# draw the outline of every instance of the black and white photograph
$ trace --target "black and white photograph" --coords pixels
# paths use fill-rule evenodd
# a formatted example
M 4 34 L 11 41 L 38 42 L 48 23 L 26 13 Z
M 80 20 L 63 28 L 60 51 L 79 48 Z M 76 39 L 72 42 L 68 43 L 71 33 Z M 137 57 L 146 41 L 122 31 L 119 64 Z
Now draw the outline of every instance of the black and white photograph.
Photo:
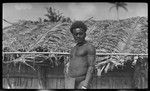
M 142 2 L 72 2 L 36 2 L 27 2 L 21 3 L 18 2 L 14 3 L 3 3 L 2 6 L 2 76 L 2 89 L 37 89 L 37 91 L 55 91 L 55 89 L 117 89 L 120 91 L 126 91 L 126 89 L 132 89 L 129 91 L 134 91 L 134 89 L 148 89 L 148 3 Z

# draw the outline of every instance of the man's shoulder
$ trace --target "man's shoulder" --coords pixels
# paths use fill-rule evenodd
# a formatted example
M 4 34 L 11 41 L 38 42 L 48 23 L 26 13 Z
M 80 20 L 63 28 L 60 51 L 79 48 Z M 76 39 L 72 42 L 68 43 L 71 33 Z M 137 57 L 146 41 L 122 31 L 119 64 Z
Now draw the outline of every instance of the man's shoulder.
M 95 46 L 93 45 L 89 42 L 88 43 L 87 41 L 86 46 L 91 49 L 92 48 L 93 49 L 94 48 L 95 50 Z
M 90 52 L 95 52 L 95 46 L 88 42 L 86 44 L 86 49 Z

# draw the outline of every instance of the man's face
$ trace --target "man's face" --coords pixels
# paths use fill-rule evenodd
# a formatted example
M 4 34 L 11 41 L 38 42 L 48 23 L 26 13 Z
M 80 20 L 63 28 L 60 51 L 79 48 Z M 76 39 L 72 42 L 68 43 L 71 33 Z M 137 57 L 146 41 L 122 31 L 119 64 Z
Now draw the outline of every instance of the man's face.
M 75 40 L 75 42 L 79 43 L 84 41 L 86 36 L 86 35 L 85 31 L 81 28 L 76 28 L 74 29 L 73 30 L 73 36 Z

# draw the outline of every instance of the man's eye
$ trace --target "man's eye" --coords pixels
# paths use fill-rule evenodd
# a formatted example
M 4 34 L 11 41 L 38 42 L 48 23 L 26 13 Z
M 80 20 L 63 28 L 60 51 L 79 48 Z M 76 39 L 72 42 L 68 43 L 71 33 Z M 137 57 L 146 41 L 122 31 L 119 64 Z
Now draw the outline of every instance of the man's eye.
M 77 34 L 76 35 L 76 36 L 81 35 L 83 34 L 81 33 Z
M 79 35 L 82 35 L 84 33 L 79 33 Z

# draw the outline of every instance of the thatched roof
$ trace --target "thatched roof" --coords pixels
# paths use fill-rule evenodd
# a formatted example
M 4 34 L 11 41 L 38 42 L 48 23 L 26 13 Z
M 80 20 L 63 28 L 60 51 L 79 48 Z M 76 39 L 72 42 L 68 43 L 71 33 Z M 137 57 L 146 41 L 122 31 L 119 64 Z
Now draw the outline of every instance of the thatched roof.
M 8 52 L 36 52 L 70 52 L 71 46 L 72 48 L 75 44 L 73 38 L 69 30 L 71 23 L 65 22 L 58 22 L 54 23 L 48 22 L 44 22 L 36 24 L 27 21 L 23 21 L 25 22 L 18 23 L 3 29 L 3 51 Z M 85 23 L 88 27 L 87 35 L 86 39 L 95 46 L 98 53 L 135 53 L 142 54 L 140 53 L 147 54 L 148 52 L 148 27 L 147 18 L 145 17 L 132 17 L 134 18 L 130 18 L 118 21 L 108 20 L 100 21 L 90 20 L 85 22 Z M 53 58 L 52 57 L 56 60 L 61 55 L 54 55 L 56 54 L 50 55 L 40 54 L 24 55 L 13 54 L 9 59 L 11 60 L 4 60 L 6 63 L 6 61 L 10 61 L 12 60 L 17 62 L 21 60 L 25 63 L 28 60 L 32 61 L 38 57 L 43 57 L 46 61 L 49 57 Z M 110 60 L 110 62 L 106 62 L 104 66 L 101 66 L 101 62 L 105 60 L 100 60 L 102 58 L 106 59 L 103 57 L 98 57 L 96 61 L 98 68 L 104 68 L 108 69 L 108 66 L 109 68 L 112 62 L 114 67 L 114 65 L 121 65 L 123 65 L 121 64 L 132 57 L 126 56 L 111 56 L 104 61 L 106 61 Z M 8 53 L 7 55 L 4 56 L 8 56 Z M 66 60 L 68 60 L 67 57 Z M 18 57 L 13 57 L 16 56 Z

